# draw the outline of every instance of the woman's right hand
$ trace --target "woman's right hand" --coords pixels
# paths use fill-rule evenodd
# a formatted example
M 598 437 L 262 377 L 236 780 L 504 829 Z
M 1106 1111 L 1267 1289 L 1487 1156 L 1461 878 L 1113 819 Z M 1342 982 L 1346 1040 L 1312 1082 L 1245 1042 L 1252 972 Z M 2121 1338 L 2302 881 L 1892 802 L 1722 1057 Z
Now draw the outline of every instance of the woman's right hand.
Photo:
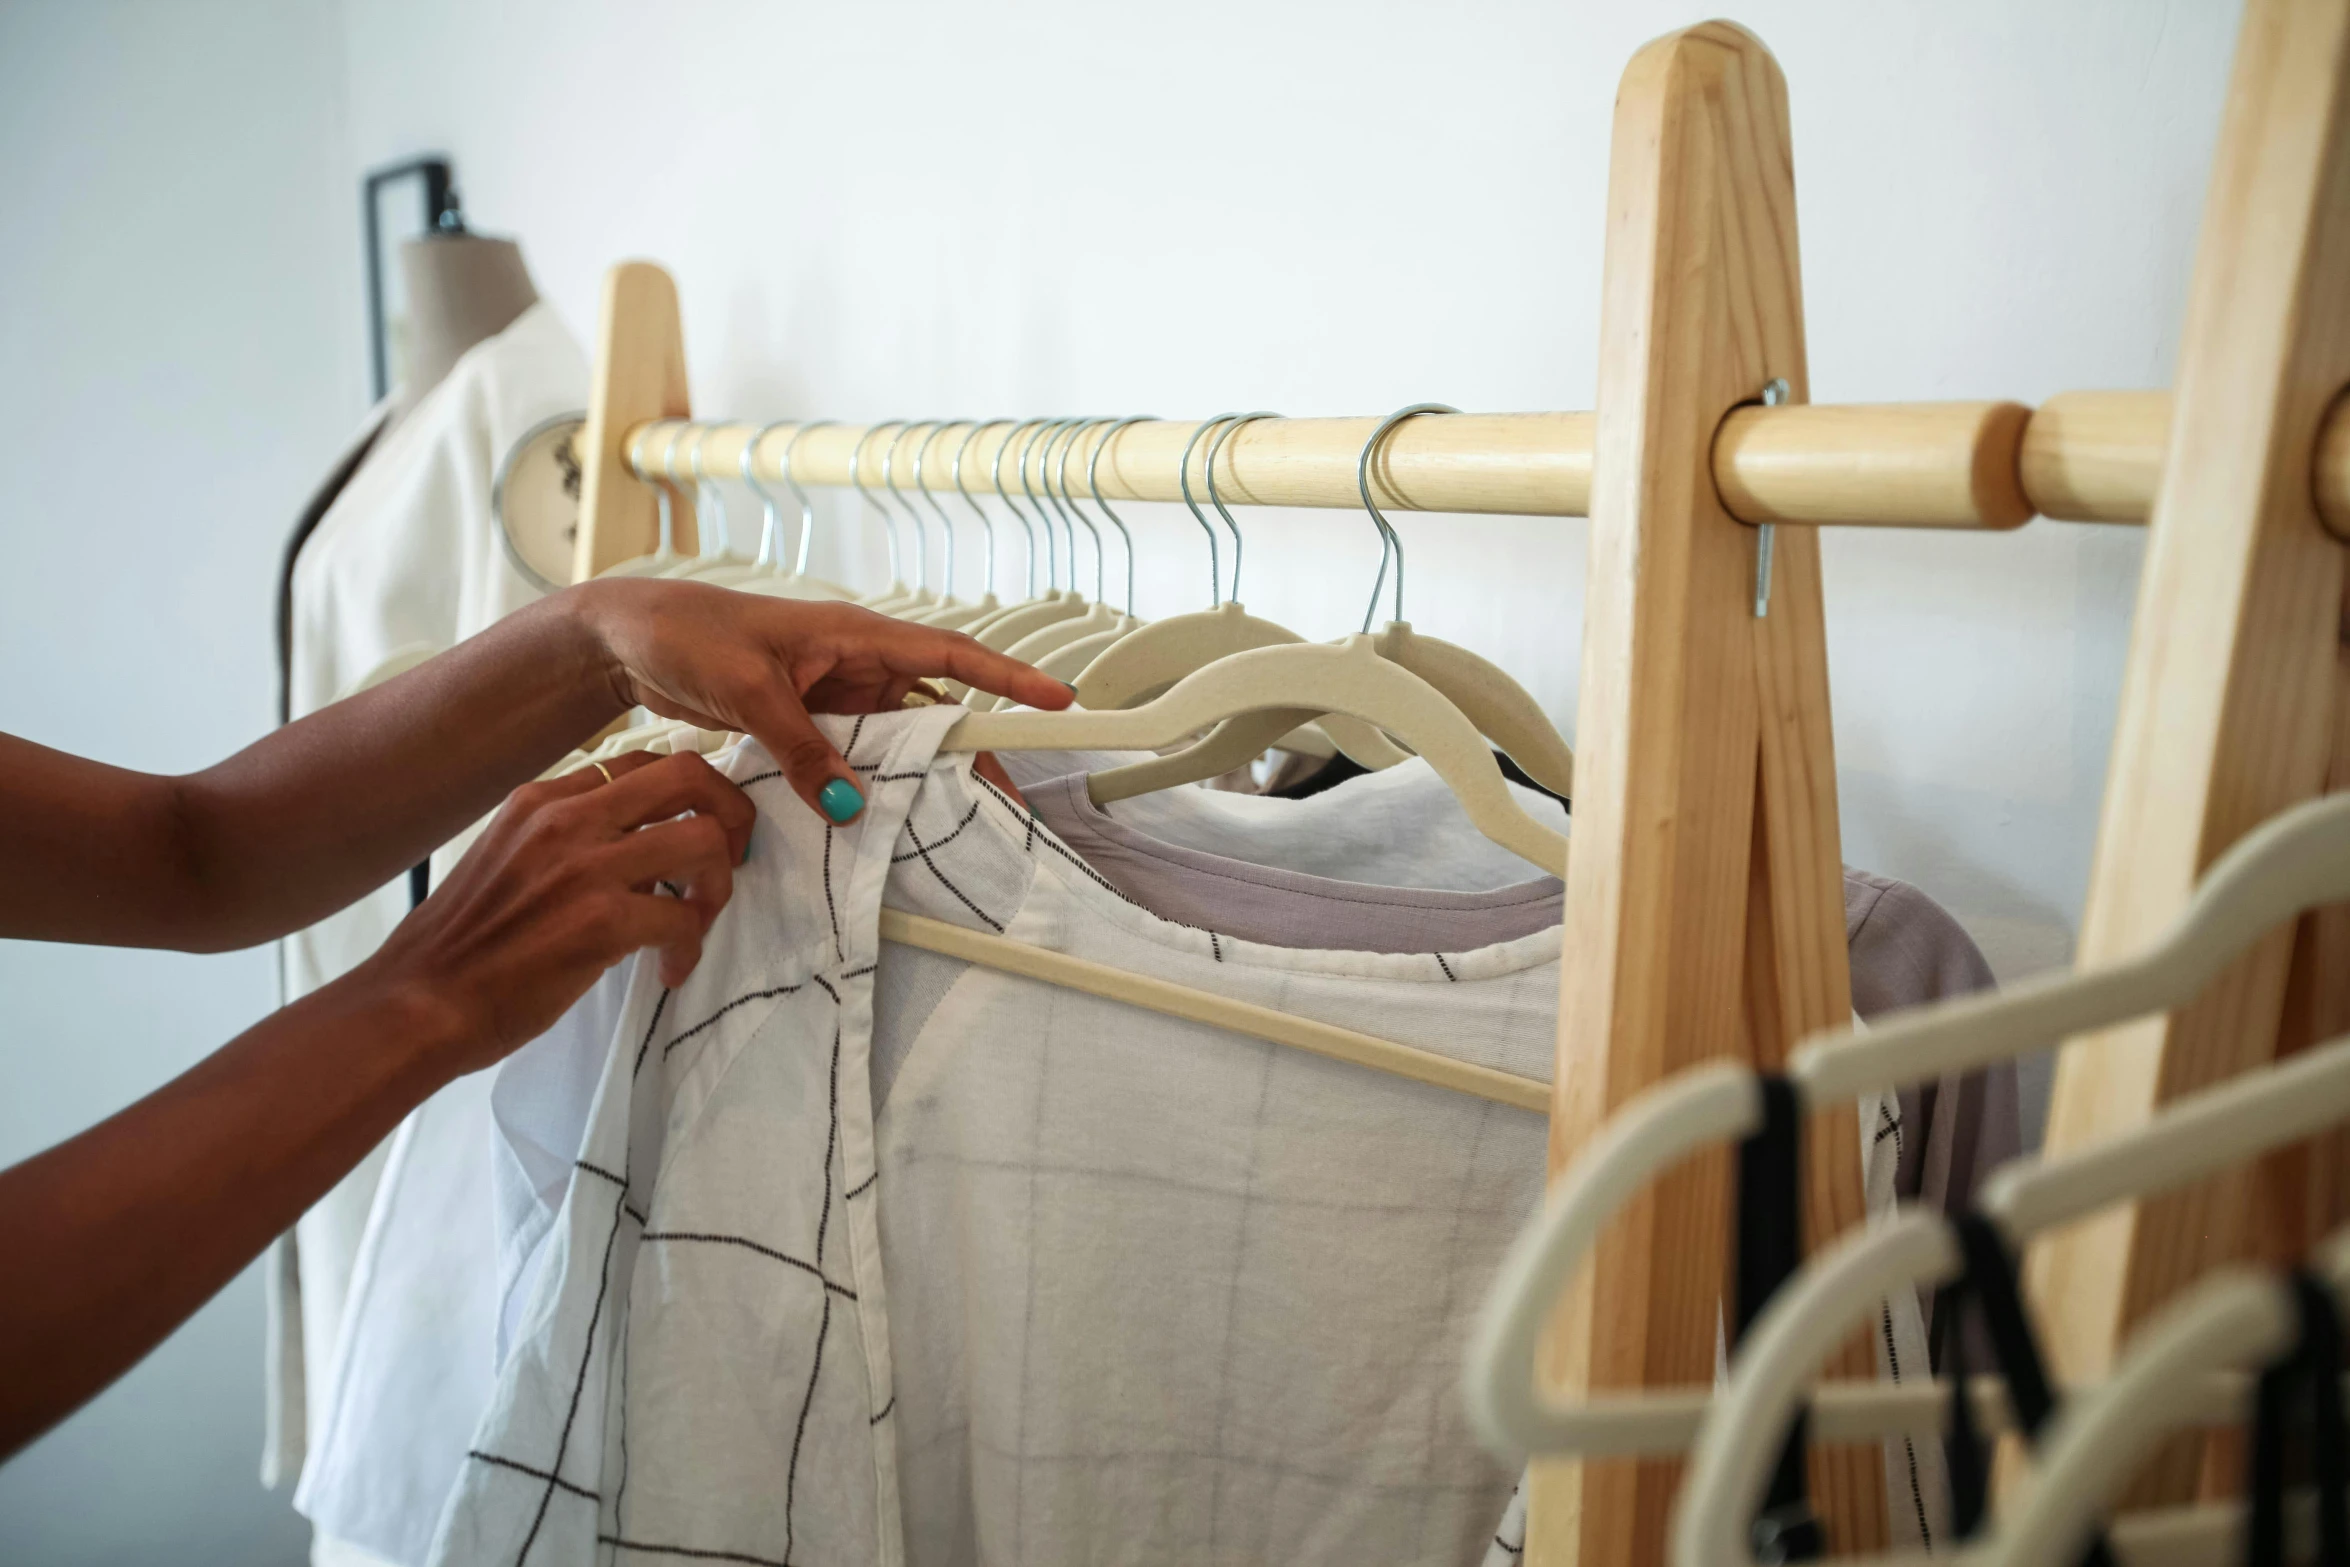
M 611 782 L 593 767 L 516 789 L 454 870 L 350 978 L 437 1018 L 449 1058 L 438 1065 L 450 1078 L 492 1064 L 546 1030 L 613 963 L 642 948 L 658 950 L 663 984 L 680 985 L 698 963 L 703 936 L 731 896 L 733 871 L 746 855 L 756 811 L 746 794 L 697 755 L 634 754 L 607 761 Z

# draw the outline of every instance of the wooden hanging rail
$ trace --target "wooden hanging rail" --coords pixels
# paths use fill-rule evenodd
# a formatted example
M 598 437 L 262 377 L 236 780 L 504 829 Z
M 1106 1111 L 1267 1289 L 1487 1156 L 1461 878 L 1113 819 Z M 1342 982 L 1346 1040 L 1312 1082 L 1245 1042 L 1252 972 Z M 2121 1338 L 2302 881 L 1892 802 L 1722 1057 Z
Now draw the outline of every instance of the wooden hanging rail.
M 2161 391 L 2062 393 L 2035 410 L 2010 402 L 1740 407 L 1723 419 L 1713 449 L 1714 478 L 1730 515 L 1746 522 L 1972 529 L 2012 529 L 2035 515 L 2073 521 L 2143 524 L 2150 513 L 2167 445 L 2171 398 Z M 1555 516 L 1588 516 L 1595 427 L 1589 412 L 1422 416 L 1392 430 L 1373 466 L 1374 491 L 1383 506 L 1407 510 Z M 1266 419 L 1246 424 L 1220 448 L 1217 492 L 1230 503 L 1311 507 L 1357 507 L 1356 460 L 1377 418 Z M 1198 424 L 1189 420 L 1133 424 L 1112 437 L 1097 470 L 1102 494 L 1112 500 L 1180 501 L 1177 465 Z M 1005 440 L 1022 431 L 1003 467 L 1004 487 L 1018 493 L 1015 459 L 1027 444 L 1031 486 L 1044 489 L 1043 444 L 1031 426 L 1001 421 L 981 429 L 963 455 L 963 485 L 973 494 L 994 492 L 989 473 Z M 2350 417 L 2340 412 L 2326 424 L 2314 462 L 2313 486 L 2328 527 L 2350 538 Z M 848 486 L 853 455 L 872 426 L 830 423 L 812 429 L 791 456 L 795 477 L 805 485 Z M 927 440 L 921 487 L 941 493 L 953 490 L 952 459 L 972 427 L 966 422 L 918 426 L 900 444 L 890 477 L 910 490 L 915 452 Z M 743 448 L 760 427 L 734 421 L 676 429 L 676 473 L 687 478 L 687 455 L 699 439 L 704 471 L 722 480 L 740 475 Z M 776 426 L 759 439 L 754 471 L 773 483 L 797 426 Z M 645 465 L 656 478 L 676 420 L 626 430 L 622 451 L 642 432 Z M 894 426 L 864 441 L 860 477 L 878 491 Z M 1066 469 L 1071 488 L 1083 498 L 1086 467 L 1104 425 L 1077 435 Z M 1192 459 L 1193 496 L 1205 502 L 1202 442 Z M 1056 484 L 1063 439 L 1052 447 Z

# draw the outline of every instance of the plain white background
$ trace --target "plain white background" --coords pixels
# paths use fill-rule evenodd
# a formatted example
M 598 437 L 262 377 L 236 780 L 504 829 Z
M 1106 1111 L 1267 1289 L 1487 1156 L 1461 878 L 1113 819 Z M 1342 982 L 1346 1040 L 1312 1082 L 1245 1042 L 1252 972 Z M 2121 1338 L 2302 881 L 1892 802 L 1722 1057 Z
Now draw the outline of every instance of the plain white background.
M 1591 406 L 1613 81 L 1638 44 L 1709 9 L 1670 3 L 1108 5 L 464 4 L 456 0 L 63 4 L 0 3 L 0 276 L 14 305 L 0 315 L 0 457 L 17 486 L 0 589 L 0 729 L 135 767 L 191 768 L 263 732 L 271 715 L 270 596 L 283 532 L 366 401 L 356 181 L 366 167 L 426 150 L 450 152 L 475 227 L 520 238 L 540 286 L 585 341 L 603 268 L 629 255 L 664 261 L 680 280 L 697 405 L 741 417 L 1377 411 L 1428 399 L 1488 410 Z M 2017 397 L 2168 381 L 2236 15 L 2231 3 L 1756 1 L 1731 10 L 1773 46 L 1790 82 L 1815 401 Z M 1838 532 L 1826 554 L 1847 859 L 1918 882 L 1961 915 L 2007 978 L 2065 959 L 2084 887 L 2140 550 L 2133 531 L 2040 523 L 2001 538 Z M 300 1529 L 253 1481 L 260 1431 L 260 1291 L 248 1275 L 128 1380 L 0 1474 L 0 1555 L 14 1562 L 294 1560 Z M 204 959 L 0 945 L 0 1158 L 20 1158 L 135 1097 L 262 1012 L 274 991 L 266 954 Z M 1584 523 L 1405 517 L 1411 620 L 1501 660 L 1572 729 Z M 1249 606 L 1317 637 L 1359 621 L 1377 550 L 1359 517 L 1247 514 Z M 1181 511 L 1139 506 L 1141 611 L 1165 614 L 1205 599 L 1205 552 Z M 868 581 L 881 572 L 880 544 L 829 502 L 817 565 Z

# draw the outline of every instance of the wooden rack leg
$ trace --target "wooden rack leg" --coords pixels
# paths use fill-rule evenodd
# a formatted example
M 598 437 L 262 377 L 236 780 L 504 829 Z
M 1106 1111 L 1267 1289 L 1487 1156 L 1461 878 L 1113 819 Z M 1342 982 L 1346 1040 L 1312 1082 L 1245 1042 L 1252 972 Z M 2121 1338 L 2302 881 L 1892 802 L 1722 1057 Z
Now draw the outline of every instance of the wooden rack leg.
M 2350 368 L 2350 0 L 2251 0 L 2242 24 L 2181 345 L 2171 435 L 2152 522 L 2079 955 L 2085 965 L 2136 952 L 2177 915 L 2202 871 L 2249 828 L 2324 787 L 2333 743 L 2345 548 L 2321 529 L 2307 477 L 2319 424 Z M 2102 1378 L 2132 1325 L 2205 1269 L 2255 1245 L 2251 1174 L 2241 1173 L 2071 1229 L 2033 1248 L 2026 1277 L 2055 1371 L 2065 1380 Z M 2238 963 L 2195 1004 L 2169 1016 L 2068 1043 L 2059 1061 L 2047 1140 L 2050 1152 L 2076 1149 L 2143 1124 L 2167 1101 L 2270 1059 L 2278 1047 L 2295 938 L 2282 930 Z M 2143 1498 L 2192 1495 L 2196 1454 L 2184 1447 L 2150 1473 Z
M 573 581 L 584 581 L 615 563 L 651 552 L 658 543 L 658 502 L 654 491 L 631 475 L 621 443 L 625 433 L 646 420 L 690 417 L 678 299 L 673 281 L 662 268 L 647 262 L 624 262 L 609 269 L 603 288 L 588 422 L 583 442 L 585 465 Z M 673 538 L 679 551 L 691 552 L 698 545 L 690 493 L 672 489 Z
M 1713 22 L 1650 43 L 1631 61 L 1620 88 L 1613 133 L 1573 858 L 1569 867 L 1552 1169 L 1555 1174 L 1629 1097 L 1699 1060 L 1730 1055 L 1776 1065 L 1800 1036 L 1848 1023 L 1849 983 L 1816 534 L 1779 529 L 1767 613 L 1756 616 L 1758 534 L 1724 511 L 1709 460 L 1721 420 L 1777 377 L 1802 401 L 1806 384 L 1787 98 L 1777 63 L 1753 35 Z M 1606 1388 L 1710 1381 L 1723 1294 L 1728 1160 L 1717 1153 L 1671 1175 L 1607 1235 L 1563 1311 L 1549 1366 L 1569 1387 Z M 1612 1460 L 1539 1463 L 1530 1499 L 1530 1561 L 1644 1567 L 1663 1561 L 1677 1462 Z M 1809 1132 L 1807 1231 L 1814 1245 L 1863 1218 L 1855 1115 L 1849 1106 L 1817 1116 Z M 1838 1549 L 1871 1549 L 1884 1539 L 1883 1468 L 1874 1449 L 1816 1452 L 1812 1490 Z M 1857 1338 L 1840 1365 L 1846 1375 L 1873 1376 L 1871 1349 Z

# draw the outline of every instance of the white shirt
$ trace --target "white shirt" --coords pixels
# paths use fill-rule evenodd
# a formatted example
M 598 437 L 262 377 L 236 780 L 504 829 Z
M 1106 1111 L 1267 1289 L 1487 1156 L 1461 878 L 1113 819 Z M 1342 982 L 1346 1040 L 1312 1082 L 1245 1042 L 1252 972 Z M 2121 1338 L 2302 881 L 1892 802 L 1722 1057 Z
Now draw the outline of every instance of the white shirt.
M 877 942 L 880 902 L 1229 994 L 1538 1077 L 1551 1072 L 1558 931 L 1463 954 L 1316 952 L 1259 945 L 1157 919 L 1124 899 L 958 760 L 927 757 L 950 711 L 832 726 L 875 787 L 860 822 L 832 831 L 779 791 L 764 800 L 752 858 L 692 980 L 674 994 L 633 972 L 579 1155 L 435 1550 L 435 1560 L 588 1561 L 613 1542 L 759 1561 L 1072 1562 L 1099 1558 L 1467 1561 L 1492 1546 L 1512 1482 L 1468 1440 L 1453 1394 L 1460 1341 L 1492 1265 L 1543 1190 L 1541 1117 Z M 914 1035 L 878 1114 L 870 1070 L 876 1019 Z M 727 770 L 746 780 L 772 771 L 748 749 Z
M 586 404 L 587 361 L 550 306 L 541 303 L 468 353 L 376 444 L 299 553 L 293 573 L 290 710 L 298 718 L 338 698 L 396 653 L 419 647 L 445 649 L 540 595 L 509 561 L 489 504 L 493 473 L 510 444 L 534 423 Z M 274 1450 L 264 1456 L 265 1472 L 291 1472 L 329 1422 L 327 1404 L 348 1289 L 366 1245 L 366 1225 L 387 1153 L 379 1148 L 296 1224 L 289 1260 L 272 1269 L 273 1366 L 301 1365 L 303 1375 L 275 1377 Z M 405 877 L 281 943 L 281 991 L 288 1001 L 325 984 L 372 954 L 409 908 Z

